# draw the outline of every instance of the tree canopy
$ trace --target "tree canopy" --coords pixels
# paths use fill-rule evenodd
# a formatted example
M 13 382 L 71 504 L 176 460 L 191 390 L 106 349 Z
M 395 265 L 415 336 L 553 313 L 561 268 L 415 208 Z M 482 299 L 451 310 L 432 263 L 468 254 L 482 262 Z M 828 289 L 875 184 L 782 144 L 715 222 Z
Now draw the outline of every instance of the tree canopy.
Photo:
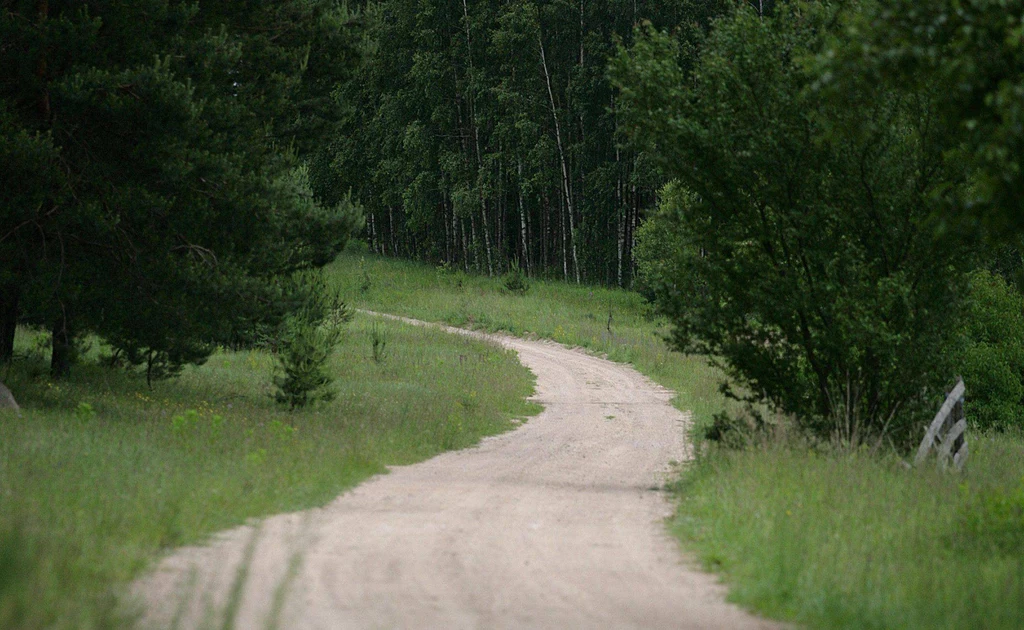
M 499 274 L 515 261 L 526 274 L 556 276 L 570 281 L 628 285 L 632 274 L 632 243 L 644 209 L 652 204 L 661 179 L 643 153 L 621 145 L 617 96 L 606 78 L 607 62 L 618 40 L 631 40 L 633 25 L 644 19 L 665 27 L 699 31 L 729 2 L 584 0 L 573 2 L 521 0 L 503 3 L 459 0 L 425 3 L 406 0 L 386 0 L 366 6 L 373 51 L 346 93 L 356 112 L 332 146 L 333 158 L 324 170 L 353 191 L 367 211 L 368 237 L 375 251 Z
M 735 394 L 785 410 L 813 433 L 859 439 L 888 436 L 905 445 L 916 422 L 961 366 L 989 390 L 972 395 L 989 425 L 1005 426 L 1024 390 L 1017 337 L 1000 333 L 1019 321 L 1017 290 L 1023 276 L 1024 34 L 1022 0 L 857 1 L 827 0 L 510 0 L 385 0 L 357 2 L 358 18 L 339 0 L 260 2 L 0 0 L 0 360 L 10 359 L 18 323 L 52 331 L 54 375 L 66 374 L 78 335 L 96 332 L 128 359 L 163 374 L 204 359 L 216 344 L 244 344 L 302 313 L 314 289 L 305 271 L 327 264 L 359 228 L 374 251 L 494 275 L 508 272 L 509 287 L 528 287 L 527 275 L 640 288 L 671 319 L 676 349 L 710 355 L 742 386 Z
M 932 2 L 897 1 L 864 3 L 844 16 L 844 34 L 825 49 L 819 59 L 821 82 L 845 98 L 854 92 L 870 94 L 879 89 L 925 90 L 939 96 L 934 123 L 942 128 L 943 148 L 949 160 L 972 169 L 972 185 L 963 191 L 962 196 L 944 208 L 944 218 L 953 225 L 983 228 L 987 236 L 1000 240 L 1024 232 L 1024 90 L 1024 3 L 1020 0 L 939 0 Z
M 828 3 L 782 3 L 769 17 L 745 9 L 717 22 L 698 59 L 691 63 L 672 37 L 651 29 L 616 64 L 628 122 L 674 182 L 662 193 L 661 210 L 645 232 L 641 261 L 658 302 L 674 323 L 672 344 L 680 350 L 713 356 L 755 401 L 765 400 L 796 417 L 800 424 L 821 435 L 838 434 L 853 441 L 886 434 L 905 444 L 931 400 L 951 378 L 956 365 L 949 363 L 960 336 L 958 315 L 966 271 L 974 265 L 974 241 L 965 235 L 936 231 L 930 223 L 935 209 L 962 195 L 968 179 L 963 169 L 944 158 L 943 129 L 931 123 L 942 105 L 936 91 L 875 90 L 869 99 L 840 102 L 817 88 L 821 76 L 811 61 L 842 34 L 842 10 Z
M 10 358 L 14 327 L 19 320 L 53 330 L 53 373 L 65 374 L 74 335 L 92 331 L 134 352 L 156 353 L 172 363 L 202 360 L 213 346 L 246 335 L 257 322 L 279 318 L 286 309 L 284 276 L 329 262 L 360 223 L 359 211 L 343 197 L 326 202 L 311 187 L 307 166 L 320 148 L 316 138 L 335 129 L 344 112 L 335 89 L 349 74 L 358 56 L 355 24 L 343 5 L 332 0 L 295 0 L 273 3 L 150 0 L 128 3 L 6 0 L 0 9 L 0 178 L 5 197 L 0 202 L 0 287 L 3 358 Z

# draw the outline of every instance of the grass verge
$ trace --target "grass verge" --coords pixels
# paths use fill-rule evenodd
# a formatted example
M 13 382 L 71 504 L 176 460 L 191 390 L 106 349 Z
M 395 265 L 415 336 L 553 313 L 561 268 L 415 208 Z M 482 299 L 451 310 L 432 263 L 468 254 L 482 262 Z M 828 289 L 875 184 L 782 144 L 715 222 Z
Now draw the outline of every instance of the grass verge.
M 523 399 L 531 393 L 534 379 L 513 354 L 490 345 L 436 331 L 356 315 L 332 361 L 338 397 L 331 403 L 293 414 L 276 405 L 270 397 L 274 358 L 265 352 L 218 352 L 203 367 L 187 369 L 180 378 L 146 387 L 145 378 L 83 363 L 66 383 L 52 383 L 46 377 L 42 357 L 20 361 L 3 377 L 23 406 L 22 416 L 0 411 L 0 628 L 105 628 L 128 623 L 118 602 L 118 591 L 166 548 L 202 540 L 205 535 L 260 516 L 320 505 L 387 465 L 413 463 L 445 450 L 463 447 L 514 426 L 513 419 L 534 413 L 537 408 Z M 386 337 L 386 352 L 374 359 L 373 338 Z M 19 334 L 19 353 L 31 353 L 32 338 Z
M 733 601 L 767 615 L 818 628 L 1024 628 L 1024 437 L 1000 435 L 973 438 L 967 472 L 962 477 L 927 466 L 909 471 L 898 458 L 873 456 L 863 452 L 822 454 L 789 446 L 713 452 L 685 473 L 678 486 L 679 507 L 670 527 L 687 547 L 695 550 L 707 569 L 723 574 Z

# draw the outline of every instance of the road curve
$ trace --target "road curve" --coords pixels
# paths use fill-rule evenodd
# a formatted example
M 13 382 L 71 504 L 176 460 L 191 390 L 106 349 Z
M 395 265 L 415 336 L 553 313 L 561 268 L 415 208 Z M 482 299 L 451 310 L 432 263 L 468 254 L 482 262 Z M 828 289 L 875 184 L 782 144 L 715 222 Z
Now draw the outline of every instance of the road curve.
M 691 568 L 665 530 L 663 520 L 672 510 L 661 487 L 674 461 L 686 459 L 685 426 L 689 418 L 668 404 L 673 393 L 647 380 L 634 369 L 552 343 L 448 329 L 486 338 L 515 350 L 538 380 L 534 398 L 545 410 L 512 432 L 484 439 L 477 447 L 450 453 L 370 479 L 321 509 L 266 518 L 259 525 L 234 529 L 217 536 L 208 546 L 178 549 L 133 587 L 146 609 L 143 627 L 221 627 L 224 609 L 233 609 L 236 628 L 776 628 L 724 601 L 724 590 L 713 577 Z M 248 566 L 245 584 L 238 589 L 237 566 Z

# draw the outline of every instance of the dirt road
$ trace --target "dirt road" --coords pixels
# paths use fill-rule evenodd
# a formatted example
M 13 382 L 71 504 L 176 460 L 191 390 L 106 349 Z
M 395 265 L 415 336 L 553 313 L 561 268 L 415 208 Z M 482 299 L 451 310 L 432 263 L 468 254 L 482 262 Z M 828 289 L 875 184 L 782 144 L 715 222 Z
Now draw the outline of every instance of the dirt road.
M 492 340 L 514 349 L 537 378 L 536 400 L 546 409 L 514 431 L 484 440 L 478 447 L 447 454 L 373 478 L 321 509 L 267 518 L 256 528 L 244 527 L 221 534 L 210 546 L 176 551 L 136 588 L 148 605 L 147 627 L 222 625 L 223 610 L 233 611 L 236 628 L 759 628 L 775 627 L 723 602 L 724 591 L 712 577 L 691 569 L 663 527 L 671 506 L 658 487 L 664 483 L 672 461 L 687 457 L 684 428 L 688 418 L 668 404 L 672 394 L 630 368 L 551 343 L 493 336 Z M 243 587 L 236 578 L 240 565 L 249 567 Z

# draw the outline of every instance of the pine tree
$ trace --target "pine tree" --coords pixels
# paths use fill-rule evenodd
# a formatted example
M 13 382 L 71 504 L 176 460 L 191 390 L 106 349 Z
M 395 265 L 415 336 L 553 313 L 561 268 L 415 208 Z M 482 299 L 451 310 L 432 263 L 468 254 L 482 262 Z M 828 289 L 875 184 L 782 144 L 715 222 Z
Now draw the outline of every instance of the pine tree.
M 5 193 L 0 209 L 2 272 L 1 351 L 8 352 L 15 322 L 28 322 L 54 331 L 53 375 L 67 375 L 72 339 L 83 332 L 94 332 L 130 347 L 185 361 L 202 360 L 213 343 L 236 339 L 260 321 L 285 315 L 269 301 L 283 290 L 280 279 L 295 271 L 328 263 L 359 223 L 359 212 L 342 198 L 327 206 L 313 194 L 304 165 L 317 149 L 315 136 L 333 127 L 342 113 L 332 89 L 351 69 L 356 49 L 351 19 L 341 5 L 330 0 L 297 0 L 278 4 L 152 0 L 129 3 L 38 2 L 6 2 L 0 14 L 0 133 L 4 139 L 0 175 Z

